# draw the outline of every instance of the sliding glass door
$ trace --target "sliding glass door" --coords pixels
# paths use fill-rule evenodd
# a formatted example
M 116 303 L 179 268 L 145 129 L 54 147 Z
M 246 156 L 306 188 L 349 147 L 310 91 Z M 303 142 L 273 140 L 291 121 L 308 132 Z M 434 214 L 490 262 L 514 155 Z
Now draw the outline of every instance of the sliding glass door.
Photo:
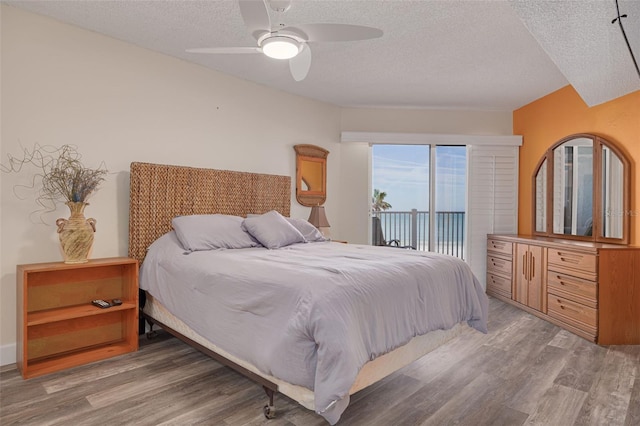
M 372 145 L 372 201 L 371 206 L 372 226 L 371 242 L 375 245 L 393 244 L 425 251 L 432 251 L 464 257 L 466 177 L 466 146 L 420 145 Z
M 432 191 L 435 191 L 435 205 L 434 236 L 432 243 L 432 251 L 449 254 L 459 257 L 464 258 L 466 199 L 466 146 L 443 146 L 437 145 L 435 149 L 435 177 L 433 181 Z

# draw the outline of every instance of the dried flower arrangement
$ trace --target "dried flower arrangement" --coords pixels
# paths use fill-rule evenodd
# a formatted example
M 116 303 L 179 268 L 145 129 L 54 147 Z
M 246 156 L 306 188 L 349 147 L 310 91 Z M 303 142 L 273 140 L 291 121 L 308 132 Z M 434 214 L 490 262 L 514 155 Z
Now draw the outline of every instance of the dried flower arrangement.
M 8 164 L 0 164 L 0 171 L 8 173 L 20 173 L 25 166 L 30 165 L 39 170 L 33 177 L 31 185 L 21 185 L 27 188 L 36 188 L 40 191 L 35 201 L 42 207 L 42 213 L 55 211 L 58 202 L 86 202 L 87 198 L 96 191 L 108 172 L 103 163 L 96 169 L 91 169 L 84 166 L 81 161 L 81 156 L 75 145 L 64 145 L 60 147 L 44 146 L 37 144 L 32 149 L 24 148 L 21 157 L 8 156 Z

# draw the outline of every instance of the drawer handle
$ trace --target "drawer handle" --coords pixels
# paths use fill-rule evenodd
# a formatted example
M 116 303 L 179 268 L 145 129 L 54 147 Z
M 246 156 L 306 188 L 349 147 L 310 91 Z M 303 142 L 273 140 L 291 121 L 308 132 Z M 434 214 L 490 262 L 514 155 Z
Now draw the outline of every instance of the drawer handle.
M 557 255 L 562 257 L 563 256 L 572 257 L 581 258 L 582 256 L 583 255 L 572 253 L 564 253 L 560 251 L 556 251 Z
M 579 286 L 575 283 L 565 281 L 559 276 L 557 276 L 557 277 L 559 281 L 560 285 L 577 289 Z
M 535 258 L 532 254 L 531 256 L 531 278 L 532 280 L 535 276 Z
M 580 263 L 584 257 L 584 256 L 580 254 L 561 252 L 563 251 L 556 251 L 556 255 L 560 258 L 560 260 L 564 262 L 575 263 Z
M 561 300 L 560 299 L 556 299 L 559 304 L 561 309 L 573 312 L 577 314 L 580 314 L 581 312 L 580 310 L 571 308 L 565 305 L 563 305 Z

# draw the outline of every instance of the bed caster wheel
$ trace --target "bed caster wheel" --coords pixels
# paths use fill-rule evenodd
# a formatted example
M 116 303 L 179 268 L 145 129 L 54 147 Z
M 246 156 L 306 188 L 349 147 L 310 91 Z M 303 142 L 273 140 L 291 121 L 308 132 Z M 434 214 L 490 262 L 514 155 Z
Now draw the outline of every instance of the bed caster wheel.
M 149 340 L 155 339 L 154 338 L 158 335 L 157 331 L 153 330 L 152 331 L 148 331 L 146 334 L 146 338 Z
M 274 406 L 266 405 L 265 405 L 263 409 L 263 411 L 265 418 L 270 419 L 276 418 L 275 417 L 276 413 L 275 408 Z

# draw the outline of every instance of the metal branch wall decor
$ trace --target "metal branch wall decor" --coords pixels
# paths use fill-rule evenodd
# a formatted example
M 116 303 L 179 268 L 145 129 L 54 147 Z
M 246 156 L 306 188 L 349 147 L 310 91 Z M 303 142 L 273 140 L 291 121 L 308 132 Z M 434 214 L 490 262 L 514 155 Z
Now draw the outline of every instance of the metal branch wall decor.
M 612 24 L 618 23 L 620 27 L 623 37 L 625 41 L 635 67 L 637 74 L 640 79 L 640 69 L 636 60 L 630 44 L 623 26 L 622 22 L 622 18 L 626 18 L 627 16 L 626 14 L 620 15 L 620 11 L 619 7 L 618 0 L 616 0 L 617 17 L 612 20 Z

